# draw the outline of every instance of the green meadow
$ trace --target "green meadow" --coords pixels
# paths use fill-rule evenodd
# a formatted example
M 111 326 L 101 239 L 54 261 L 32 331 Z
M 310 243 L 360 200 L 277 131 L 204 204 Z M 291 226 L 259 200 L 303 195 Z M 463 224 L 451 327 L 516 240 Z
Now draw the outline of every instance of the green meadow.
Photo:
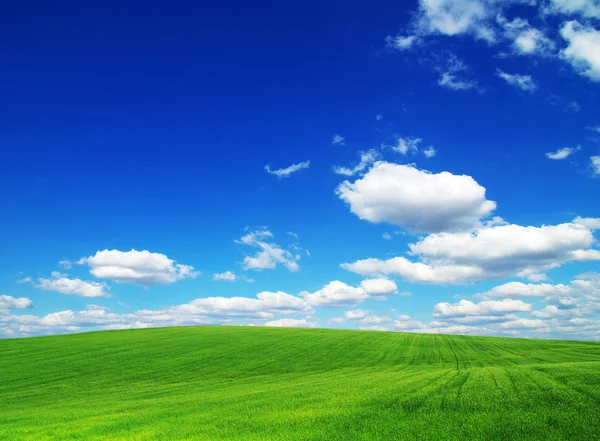
M 247 327 L 185 327 L 101 332 L 21 339 L 0 340 L 0 440 L 290 440 L 587 440 L 600 439 L 600 343 L 584 342 L 332 330 Z

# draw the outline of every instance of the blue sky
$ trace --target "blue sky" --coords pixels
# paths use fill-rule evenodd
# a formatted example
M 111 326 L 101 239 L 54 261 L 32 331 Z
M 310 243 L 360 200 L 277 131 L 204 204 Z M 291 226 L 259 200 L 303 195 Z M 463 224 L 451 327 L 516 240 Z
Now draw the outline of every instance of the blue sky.
M 5 56 L 0 75 L 0 179 L 2 215 L 0 219 L 0 338 L 135 327 L 214 324 L 329 327 L 600 340 L 600 287 L 598 233 L 600 226 L 600 6 L 596 0 L 564 1 L 421 0 L 412 2 L 305 2 L 300 6 L 277 3 L 127 2 L 71 2 L 4 5 L 0 20 L 0 48 Z

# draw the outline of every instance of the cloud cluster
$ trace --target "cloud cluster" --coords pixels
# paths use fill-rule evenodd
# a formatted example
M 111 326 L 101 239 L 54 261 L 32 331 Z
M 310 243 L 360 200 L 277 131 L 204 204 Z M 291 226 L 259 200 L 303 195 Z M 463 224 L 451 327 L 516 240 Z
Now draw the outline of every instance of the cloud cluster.
M 381 278 L 363 280 L 358 287 L 350 286 L 340 281 L 333 281 L 329 283 L 321 289 L 312 293 L 305 291 L 300 294 L 307 303 L 312 306 L 343 307 L 352 306 L 362 302 L 370 298 L 386 298 L 388 295 L 397 294 L 397 286 L 393 281 Z
M 293 164 L 285 168 L 278 169 L 272 170 L 269 164 L 264 167 L 265 171 L 270 174 L 277 176 L 279 178 L 286 178 L 299 171 L 310 167 L 310 161 L 305 161 L 297 164 Z
M 298 271 L 300 268 L 298 262 L 301 256 L 281 247 L 272 240 L 274 236 L 268 229 L 262 228 L 248 233 L 236 242 L 245 245 L 259 249 L 255 255 L 245 257 L 242 264 L 244 270 L 252 270 L 275 269 L 279 263 L 292 272 Z M 300 251 L 299 247 L 295 245 L 295 251 Z
M 496 70 L 496 75 L 501 78 L 509 84 L 521 90 L 528 92 L 533 92 L 537 87 L 533 81 L 531 75 L 509 74 L 499 69 Z
M 549 159 L 556 160 L 561 160 L 565 159 L 581 149 L 581 148 L 582 147 L 579 146 L 575 147 L 565 147 L 561 149 L 559 149 L 554 152 L 549 152 L 544 155 Z
M 343 167 L 338 166 L 334 167 L 334 173 L 346 176 L 353 176 L 362 172 L 370 167 L 379 157 L 379 154 L 376 150 L 372 149 L 365 152 L 359 152 L 360 158 L 360 162 L 351 168 Z
M 468 175 L 454 175 L 448 172 L 434 174 L 409 165 L 403 165 L 379 161 L 362 178 L 353 182 L 345 181 L 337 187 L 336 192 L 339 197 L 350 206 L 350 210 L 361 219 L 375 223 L 386 222 L 402 227 L 411 232 L 431 232 L 467 230 L 477 225 L 481 219 L 487 217 L 496 207 L 496 203 L 485 198 L 486 190 Z
M 0 295 L 0 315 L 3 311 L 6 312 L 10 310 L 21 309 L 25 309 L 33 307 L 33 303 L 30 299 L 22 297 L 18 298 L 6 295 Z
M 145 250 L 139 251 L 133 249 L 127 252 L 106 249 L 98 252 L 92 256 L 82 258 L 76 263 L 90 267 L 90 273 L 97 278 L 111 280 L 121 283 L 129 283 L 147 286 L 169 284 L 183 279 L 196 277 L 200 274 L 194 270 L 193 266 L 178 264 L 174 260 L 169 259 L 166 255 Z
M 418 257 L 419 261 L 414 262 L 404 257 L 399 257 L 383 260 L 373 258 L 342 264 L 343 268 L 355 273 L 372 276 L 398 276 L 412 283 L 457 284 L 511 276 L 528 277 L 573 261 L 591 261 L 600 260 L 600 251 L 590 248 L 594 242 L 592 232 L 582 224 L 568 223 L 553 226 L 527 227 L 503 223 L 487 225 L 471 232 L 445 232 L 432 234 L 415 243 L 409 245 L 410 255 Z
M 563 25 L 560 32 L 562 37 L 567 41 L 568 45 L 566 48 L 560 51 L 560 57 L 570 63 L 576 71 L 594 81 L 600 81 L 600 54 L 598 50 L 600 46 L 600 32 L 590 26 L 585 26 L 576 21 L 569 21 Z
M 213 276 L 213 280 L 218 281 L 236 281 L 236 276 L 233 272 L 229 271 L 225 271 L 227 272 L 219 273 L 214 273 Z
M 109 288 L 105 283 L 103 283 L 84 281 L 78 278 L 71 279 L 58 272 L 52 272 L 50 279 L 44 278 L 39 278 L 36 287 L 43 290 L 57 292 L 63 294 L 91 298 L 98 297 L 102 297 L 106 298 L 111 296 L 108 292 Z

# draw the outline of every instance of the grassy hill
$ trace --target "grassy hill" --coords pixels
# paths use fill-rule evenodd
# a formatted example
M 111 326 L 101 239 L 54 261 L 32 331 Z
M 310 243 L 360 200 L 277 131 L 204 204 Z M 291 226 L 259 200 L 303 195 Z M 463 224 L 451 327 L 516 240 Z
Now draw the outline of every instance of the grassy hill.
M 0 341 L 0 440 L 291 440 L 451 440 L 600 439 L 600 344 L 595 343 L 352 331 L 237 327 L 188 327 L 104 332 Z

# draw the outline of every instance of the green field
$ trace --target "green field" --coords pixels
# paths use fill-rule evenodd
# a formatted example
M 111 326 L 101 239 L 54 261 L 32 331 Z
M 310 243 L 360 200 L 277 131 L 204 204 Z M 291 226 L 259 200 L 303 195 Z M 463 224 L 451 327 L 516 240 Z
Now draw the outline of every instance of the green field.
M 40 338 L 0 340 L 0 440 L 371 440 L 418 439 L 427 440 L 508 439 L 579 440 L 600 439 L 600 347 L 598 343 L 375 332 L 237 327 L 190 327 L 100 332 Z

